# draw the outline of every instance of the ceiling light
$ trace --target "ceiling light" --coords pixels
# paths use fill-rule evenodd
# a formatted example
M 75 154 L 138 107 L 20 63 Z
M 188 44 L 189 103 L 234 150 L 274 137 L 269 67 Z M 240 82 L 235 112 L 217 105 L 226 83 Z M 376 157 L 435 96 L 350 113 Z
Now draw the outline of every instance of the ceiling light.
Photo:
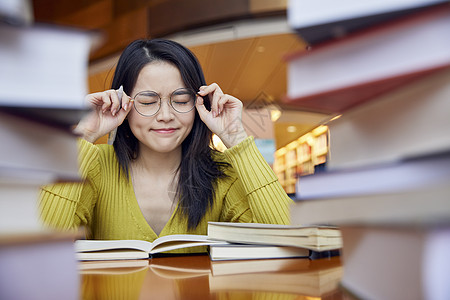
M 292 125 L 290 126 L 288 126 L 286 130 L 290 133 L 293 133 L 297 131 L 297 127 Z

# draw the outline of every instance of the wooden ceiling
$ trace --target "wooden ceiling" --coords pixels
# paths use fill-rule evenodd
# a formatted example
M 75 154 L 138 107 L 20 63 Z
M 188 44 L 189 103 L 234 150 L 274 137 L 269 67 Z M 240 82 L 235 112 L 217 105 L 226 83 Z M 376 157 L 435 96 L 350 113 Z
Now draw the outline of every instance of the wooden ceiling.
M 286 92 L 287 83 L 286 76 L 286 64 L 283 59 L 283 55 L 304 49 L 305 45 L 298 36 L 287 30 L 271 31 L 274 26 L 263 28 L 264 32 L 253 34 L 254 28 L 242 36 L 236 36 L 237 28 L 233 24 L 258 22 L 263 23 L 267 20 L 282 20 L 286 15 L 286 1 L 261 0 L 117 0 L 34 0 L 35 22 L 72 26 L 85 29 L 100 31 L 105 38 L 102 46 L 91 54 L 91 72 L 90 85 L 92 90 L 108 88 L 111 71 L 119 54 L 128 43 L 139 38 L 160 37 L 169 36 L 174 39 L 179 39 L 194 52 L 203 66 L 207 82 L 217 82 L 224 91 L 237 97 L 243 101 L 245 106 L 262 97 L 267 101 L 273 101 L 283 114 L 275 123 L 274 130 L 277 149 L 306 133 L 328 118 L 324 115 L 298 111 L 294 108 L 280 101 Z M 193 31 L 204 35 L 205 29 L 209 34 L 206 38 L 192 42 L 183 42 L 184 32 L 191 36 Z M 219 36 L 227 29 L 234 34 L 221 40 Z M 291 132 L 286 131 L 290 125 Z

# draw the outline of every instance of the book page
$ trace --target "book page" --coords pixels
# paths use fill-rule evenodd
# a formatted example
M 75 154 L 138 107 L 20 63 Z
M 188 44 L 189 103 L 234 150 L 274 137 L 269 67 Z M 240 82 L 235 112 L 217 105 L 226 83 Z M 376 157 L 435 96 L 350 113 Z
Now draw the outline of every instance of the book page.
M 89 252 L 106 250 L 119 249 L 133 249 L 143 251 L 149 253 L 153 244 L 147 241 L 137 240 L 76 240 L 75 243 L 75 248 L 76 252 Z

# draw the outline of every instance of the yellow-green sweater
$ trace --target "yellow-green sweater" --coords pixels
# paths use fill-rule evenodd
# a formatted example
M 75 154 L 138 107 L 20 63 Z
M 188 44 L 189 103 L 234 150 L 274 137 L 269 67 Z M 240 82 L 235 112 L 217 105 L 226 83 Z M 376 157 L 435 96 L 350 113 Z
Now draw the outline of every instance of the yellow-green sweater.
M 49 185 L 42 188 L 40 198 L 40 209 L 42 220 L 48 225 L 62 229 L 73 229 L 83 226 L 87 229 L 87 239 L 135 239 L 152 241 L 158 237 L 149 225 L 141 212 L 136 199 L 131 181 L 124 176 L 119 176 L 119 165 L 113 147 L 105 144 L 96 145 L 80 139 L 79 146 L 81 176 L 85 179 L 83 183 L 70 183 Z M 207 234 L 207 221 L 253 222 L 262 223 L 289 224 L 289 205 L 291 201 L 279 183 L 276 176 L 257 148 L 251 136 L 238 145 L 226 150 L 215 158 L 230 163 L 231 167 L 226 172 L 228 177 L 218 180 L 213 205 L 208 211 L 196 229 L 188 231 L 186 219 L 174 213 L 161 232 L 160 236 L 175 234 Z M 189 248 L 182 251 L 190 251 Z

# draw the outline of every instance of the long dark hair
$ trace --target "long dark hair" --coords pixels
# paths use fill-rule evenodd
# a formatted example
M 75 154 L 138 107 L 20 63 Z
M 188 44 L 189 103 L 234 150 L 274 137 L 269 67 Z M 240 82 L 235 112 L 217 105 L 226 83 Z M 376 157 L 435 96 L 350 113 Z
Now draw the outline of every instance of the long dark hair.
M 214 161 L 212 157 L 213 150 L 210 146 L 212 138 L 212 133 L 209 129 L 201 120 L 196 110 L 194 122 L 191 132 L 182 143 L 182 159 L 178 169 L 179 175 L 177 187 L 178 208 L 176 212 L 187 218 L 188 224 L 188 229 L 195 229 L 207 211 L 213 204 L 215 186 L 217 179 L 224 176 L 223 168 L 228 164 Z M 125 92 L 129 95 L 134 87 L 140 72 L 147 64 L 156 61 L 166 61 L 177 67 L 181 74 L 182 79 L 186 87 L 196 90 L 201 86 L 206 84 L 202 70 L 198 61 L 194 54 L 182 45 L 173 41 L 161 39 L 152 39 L 150 40 L 138 40 L 131 43 L 123 52 L 118 62 L 112 83 L 112 88 L 117 89 L 122 85 Z M 117 156 L 121 171 L 128 176 L 131 161 L 139 155 L 139 142 L 132 133 L 127 118 L 123 123 L 118 127 L 115 141 L 113 145 Z M 205 108 L 210 109 L 210 103 L 208 97 L 204 97 Z

